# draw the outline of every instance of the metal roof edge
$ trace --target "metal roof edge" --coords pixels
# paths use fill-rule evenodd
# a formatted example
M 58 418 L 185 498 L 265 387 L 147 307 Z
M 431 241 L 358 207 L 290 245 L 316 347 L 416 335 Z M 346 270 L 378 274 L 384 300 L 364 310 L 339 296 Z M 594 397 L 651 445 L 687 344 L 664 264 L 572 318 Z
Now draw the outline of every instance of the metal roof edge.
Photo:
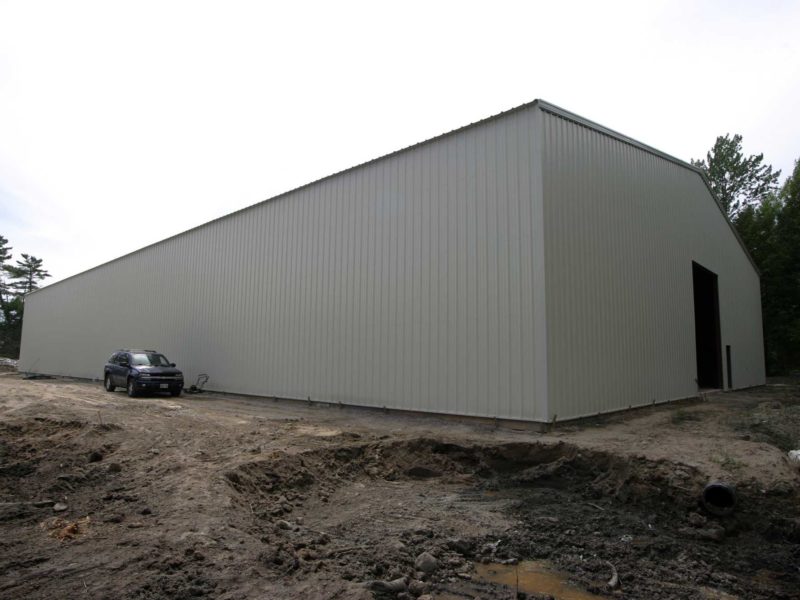
M 550 103 L 541 99 L 533 102 L 539 109 L 559 117 L 596 131 L 666 160 L 694 172 L 699 175 L 711 197 L 734 235 L 745 255 L 760 278 L 761 272 L 737 230 L 729 218 L 718 197 L 711 187 L 709 180 L 703 170 L 691 164 L 602 125 Z
M 702 170 L 682 160 L 665 153 L 616 131 L 541 99 L 534 100 L 416 143 L 322 177 L 297 187 L 226 214 L 148 245 L 142 247 L 55 282 L 32 291 L 24 296 L 27 297 L 128 257 L 165 243 L 217 222 L 302 190 L 314 185 L 355 170 L 459 133 L 526 109 L 537 108 L 554 115 L 576 123 L 633 146 L 695 172 L 700 176 L 711 196 L 759 277 L 761 273 L 730 220 Z
M 158 241 L 147 245 L 50 284 L 29 292 L 26 297 L 43 290 L 51 288 L 67 281 L 169 241 L 228 218 L 270 202 L 284 197 L 314 185 L 366 166 L 456 134 L 529 108 L 533 108 L 541 101 L 536 99 L 531 101 L 435 136 L 347 168 L 322 177 L 297 187 L 215 218 L 211 220 Z

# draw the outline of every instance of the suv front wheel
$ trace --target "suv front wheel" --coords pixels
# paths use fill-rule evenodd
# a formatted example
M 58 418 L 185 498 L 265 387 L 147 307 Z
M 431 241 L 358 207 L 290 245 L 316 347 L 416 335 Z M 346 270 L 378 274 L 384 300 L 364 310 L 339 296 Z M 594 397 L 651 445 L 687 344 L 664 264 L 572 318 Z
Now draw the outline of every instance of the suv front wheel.
M 135 383 L 133 378 L 129 378 L 127 382 L 127 393 L 129 397 L 136 397 Z
M 104 387 L 106 391 L 110 392 L 114 392 L 116 388 L 116 386 L 112 384 L 111 378 L 110 374 L 106 374 L 104 380 Z

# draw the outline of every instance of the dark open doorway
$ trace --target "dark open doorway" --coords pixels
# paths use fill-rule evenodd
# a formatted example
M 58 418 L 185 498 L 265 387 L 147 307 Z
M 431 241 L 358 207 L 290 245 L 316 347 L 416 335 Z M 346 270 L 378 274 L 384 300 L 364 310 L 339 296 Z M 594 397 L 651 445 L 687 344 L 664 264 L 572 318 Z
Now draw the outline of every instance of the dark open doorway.
M 697 368 L 697 381 L 700 389 L 719 389 L 723 387 L 718 290 L 718 279 L 715 273 L 694 262 L 692 263 L 693 275 Z

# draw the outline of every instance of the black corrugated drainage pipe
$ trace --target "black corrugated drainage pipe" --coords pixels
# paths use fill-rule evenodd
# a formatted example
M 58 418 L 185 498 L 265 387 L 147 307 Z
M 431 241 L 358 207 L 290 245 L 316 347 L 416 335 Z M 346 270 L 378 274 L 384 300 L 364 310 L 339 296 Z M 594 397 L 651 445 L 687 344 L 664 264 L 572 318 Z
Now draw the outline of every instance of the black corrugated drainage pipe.
M 732 513 L 736 504 L 736 496 L 735 487 L 730 484 L 722 482 L 711 482 L 705 486 L 701 498 L 701 502 L 703 506 L 710 514 L 718 516 L 726 516 Z

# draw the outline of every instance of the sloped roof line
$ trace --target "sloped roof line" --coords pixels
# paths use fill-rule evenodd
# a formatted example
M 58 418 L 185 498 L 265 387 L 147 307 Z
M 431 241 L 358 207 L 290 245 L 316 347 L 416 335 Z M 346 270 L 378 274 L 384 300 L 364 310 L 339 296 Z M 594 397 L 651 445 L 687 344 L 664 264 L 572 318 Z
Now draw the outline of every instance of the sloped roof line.
M 535 100 L 471 123 L 402 148 L 325 176 L 244 207 L 205 222 L 201 224 L 117 257 L 48 285 L 29 292 L 26 296 L 57 285 L 148 249 L 167 242 L 217 222 L 221 221 L 269 202 L 277 200 L 317 184 L 383 160 L 406 152 L 411 150 L 506 116 L 535 106 L 541 101 Z
M 686 162 L 611 129 L 541 99 L 531 101 L 444 133 L 435 136 L 347 168 L 322 177 L 297 187 L 218 217 L 95 266 L 33 291 L 26 296 L 59 284 L 148 249 L 188 234 L 199 229 L 257 207 L 271 201 L 277 200 L 322 182 L 442 139 L 529 108 L 539 108 L 544 111 L 573 122 L 633 146 L 695 172 L 700 176 L 757 274 L 760 276 L 760 271 L 735 228 L 730 221 L 719 200 L 702 170 Z
M 734 235 L 745 255 L 758 275 L 761 276 L 761 272 L 747 248 L 743 240 L 728 216 L 719 198 L 712 188 L 710 182 L 702 169 L 632 138 L 543 100 L 537 100 L 530 104 L 536 104 L 541 110 L 575 123 L 659 157 L 691 171 L 699 175 L 711 197 Z

